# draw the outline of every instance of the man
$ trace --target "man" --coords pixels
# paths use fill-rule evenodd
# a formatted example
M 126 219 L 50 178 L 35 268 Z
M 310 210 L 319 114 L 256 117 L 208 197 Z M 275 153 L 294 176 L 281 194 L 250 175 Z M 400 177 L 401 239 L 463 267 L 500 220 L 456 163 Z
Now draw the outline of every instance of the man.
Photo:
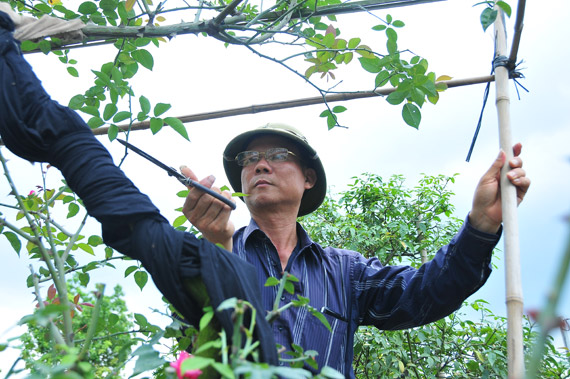
M 252 214 L 252 223 L 232 236 L 234 228 L 229 219 L 229 209 L 193 190 L 188 197 L 186 211 L 200 216 L 194 222 L 211 242 L 220 242 L 237 254 L 231 254 L 207 241 L 173 229 L 146 196 L 142 195 L 115 165 L 107 151 L 96 139 L 89 128 L 77 114 L 51 100 L 19 52 L 19 44 L 13 37 L 14 23 L 7 14 L 0 11 L 0 134 L 5 145 L 15 154 L 30 161 L 47 162 L 61 170 L 70 188 L 79 195 L 89 213 L 102 224 L 104 242 L 118 251 L 142 262 L 160 291 L 188 320 L 197 325 L 203 304 L 191 294 L 196 278 L 203 280 L 214 309 L 226 298 L 235 297 L 248 300 L 258 309 L 255 336 L 261 346 L 260 361 L 277 364 L 274 339 L 287 348 L 298 340 L 304 348 L 317 347 L 319 366 L 330 365 L 351 377 L 352 341 L 357 324 L 373 324 L 385 329 L 403 328 L 435 320 L 459 307 L 463 299 L 482 285 L 489 272 L 490 253 L 497 240 L 501 219 L 498 172 L 506 160 L 502 152 L 477 187 L 473 208 L 463 229 L 430 263 L 417 270 L 406 267 L 382 267 L 374 260 L 366 261 L 358 253 L 332 248 L 323 249 L 311 241 L 295 220 L 298 215 L 310 213 L 320 205 L 325 194 L 326 179 L 318 156 L 302 136 L 290 128 L 273 126 L 236 137 L 226 150 L 226 168 L 233 188 L 249 193 L 245 200 Z M 269 329 L 262 312 L 275 297 L 272 288 L 259 289 L 268 276 L 280 276 L 284 269 L 299 277 L 294 293 L 304 295 L 329 318 L 332 334 L 303 308 L 287 310 Z M 517 187 L 521 201 L 530 183 L 521 167 L 520 145 L 516 145 L 509 178 Z M 226 311 L 215 314 L 228 334 L 232 334 L 231 313 Z M 212 178 L 207 178 L 202 184 L 212 186 Z M 292 298 L 285 295 L 280 301 L 287 302 Z M 207 220 L 207 227 L 199 223 Z
M 348 377 L 354 376 L 352 367 L 354 334 L 359 325 L 373 325 L 386 330 L 404 329 L 425 324 L 443 318 L 459 308 L 464 300 L 482 286 L 490 274 L 491 253 L 500 236 L 502 220 L 499 177 L 506 155 L 502 151 L 476 187 L 472 208 L 459 233 L 428 262 L 418 270 L 410 267 L 383 267 L 376 258 L 366 259 L 359 253 L 331 247 L 324 248 L 312 241 L 296 219 L 317 209 L 324 199 L 326 191 L 325 171 L 317 154 L 300 132 L 289 126 L 277 124 L 269 124 L 239 135 L 229 142 L 224 152 L 224 168 L 234 190 L 248 194 L 243 198 L 251 215 L 250 224 L 234 233 L 234 227 L 229 218 L 230 210 L 228 206 L 196 189 L 190 189 L 182 211 L 210 242 L 219 243 L 256 267 L 260 288 L 270 276 L 280 278 L 285 271 L 300 279 L 293 295 L 285 294 L 279 299 L 282 306 L 300 295 L 310 299 L 310 305 L 322 312 L 332 327 L 331 333 L 314 317 L 301 308 L 288 308 L 271 326 L 277 343 L 290 350 L 292 344 L 318 351 L 318 366 L 331 366 Z M 515 157 L 509 162 L 511 169 L 507 176 L 517 189 L 518 201 L 522 200 L 531 183 L 522 168 L 521 145 L 517 144 L 513 148 Z M 263 287 L 262 304 L 267 311 L 272 308 L 276 295 L 276 287 Z M 191 170 L 185 167 L 181 170 L 186 176 L 197 179 Z M 214 184 L 211 176 L 200 182 L 209 187 Z

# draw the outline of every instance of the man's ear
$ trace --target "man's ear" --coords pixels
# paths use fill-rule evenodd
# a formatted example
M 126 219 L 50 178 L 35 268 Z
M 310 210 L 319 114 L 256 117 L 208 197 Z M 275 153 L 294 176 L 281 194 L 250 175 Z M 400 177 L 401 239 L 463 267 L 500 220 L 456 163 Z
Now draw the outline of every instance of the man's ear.
M 314 169 L 310 168 L 306 168 L 304 173 L 305 179 L 305 188 L 306 190 L 310 189 L 316 184 L 317 178 L 316 172 Z

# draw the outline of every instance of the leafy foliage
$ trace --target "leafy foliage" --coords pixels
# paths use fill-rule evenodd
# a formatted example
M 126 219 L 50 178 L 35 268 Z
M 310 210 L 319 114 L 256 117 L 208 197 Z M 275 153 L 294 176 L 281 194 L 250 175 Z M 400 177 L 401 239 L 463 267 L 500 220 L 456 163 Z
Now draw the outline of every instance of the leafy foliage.
M 452 193 L 448 187 L 454 180 L 455 176 L 423 176 L 413 188 L 409 189 L 404 186 L 404 177 L 397 175 L 385 181 L 378 175 L 365 174 L 354 178 L 348 189 L 334 197 L 328 196 L 323 206 L 303 220 L 313 238 L 328 245 L 341 246 L 358 251 L 369 257 L 377 256 L 383 264 L 396 264 L 405 263 L 417 267 L 430 257 L 436 248 L 446 243 L 457 231 L 462 221 L 452 216 L 454 208 L 451 203 Z M 442 377 L 465 378 L 486 378 L 507 377 L 507 319 L 492 313 L 484 300 L 478 299 L 446 318 L 421 327 L 400 331 L 382 331 L 372 327 L 360 327 L 355 336 L 354 360 L 356 378 L 431 378 Z M 548 337 L 546 342 L 547 356 L 541 361 L 538 377 L 564 378 L 570 375 L 569 351 L 555 347 L 552 337 Z M 525 350 L 529 352 L 539 334 L 532 321 L 525 319 L 524 332 Z M 477 319 L 466 317 L 469 309 L 472 316 L 479 314 Z M 530 360 L 530 354 L 526 354 L 526 360 Z
M 97 320 L 96 333 L 100 337 L 92 343 L 85 359 L 90 365 L 90 371 L 97 377 L 118 377 L 130 355 L 132 346 L 138 343 L 138 339 L 132 337 L 134 330 L 133 316 L 129 314 L 126 304 L 121 298 L 124 294 L 120 286 L 116 286 L 112 294 L 104 297 Z M 45 372 L 45 368 L 61 364 L 64 356 L 53 354 L 52 348 L 53 344 L 48 331 L 41 319 L 37 317 L 25 318 L 28 330 L 21 338 L 22 359 L 26 362 L 26 366 L 32 374 Z M 68 296 L 72 296 L 73 312 L 73 327 L 76 343 L 80 343 L 85 340 L 90 323 L 91 323 L 96 296 L 95 292 L 87 292 L 76 276 L 67 281 L 68 289 Z M 45 302 L 46 307 L 52 304 L 60 304 L 55 287 L 52 283 L 48 290 Z M 63 329 L 61 314 L 54 322 L 59 328 Z

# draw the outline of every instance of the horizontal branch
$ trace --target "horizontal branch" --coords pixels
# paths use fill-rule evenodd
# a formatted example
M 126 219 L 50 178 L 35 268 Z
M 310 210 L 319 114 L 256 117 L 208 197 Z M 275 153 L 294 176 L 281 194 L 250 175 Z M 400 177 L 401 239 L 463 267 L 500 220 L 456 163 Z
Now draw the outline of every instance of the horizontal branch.
M 56 46 L 52 49 L 74 48 L 101 42 L 110 43 L 115 39 L 126 38 L 156 38 L 161 37 L 172 38 L 178 35 L 205 33 L 215 37 L 221 31 L 229 26 L 245 26 L 247 19 L 246 15 L 238 15 L 231 17 L 223 18 L 223 25 L 220 25 L 219 17 L 227 15 L 222 11 L 216 18 L 204 21 L 192 22 L 184 22 L 172 25 L 157 26 L 150 24 L 138 26 L 117 26 L 86 24 L 81 30 L 84 36 L 83 40 Z M 342 4 L 321 7 L 315 10 L 305 9 L 299 12 L 293 12 L 290 19 L 301 19 L 314 16 L 323 16 L 367 11 L 441 1 L 446 0 L 365 0 L 363 1 L 349 2 Z M 262 16 L 259 21 L 268 22 L 280 19 L 288 10 L 277 12 L 270 12 Z M 259 30 L 270 34 L 272 31 L 264 31 Z M 232 9 L 226 8 L 226 12 Z M 235 4 L 240 3 L 236 0 Z
M 320 96 L 258 105 L 254 105 L 226 110 L 200 113 L 192 115 L 177 116 L 183 123 L 187 123 L 235 116 L 248 114 L 252 114 L 311 105 L 343 101 L 381 96 L 386 96 L 395 91 L 395 87 L 394 88 L 378 89 L 374 91 L 368 91 L 332 94 L 324 97 Z M 443 81 L 437 83 L 446 83 L 449 88 L 485 83 L 494 81 L 494 74 L 489 76 Z M 123 131 L 132 130 L 144 130 L 150 127 L 150 121 L 145 121 L 136 123 L 119 125 L 118 128 Z M 95 135 L 105 135 L 108 131 L 109 127 L 102 127 L 93 130 Z
M 347 2 L 340 4 L 320 7 L 315 10 L 305 9 L 295 15 L 291 18 L 296 19 L 317 16 L 323 16 L 353 13 L 383 9 L 393 8 L 420 4 L 438 2 L 447 0 L 363 0 L 365 1 Z M 264 18 L 264 20 L 272 20 L 280 17 L 285 11 L 268 13 Z

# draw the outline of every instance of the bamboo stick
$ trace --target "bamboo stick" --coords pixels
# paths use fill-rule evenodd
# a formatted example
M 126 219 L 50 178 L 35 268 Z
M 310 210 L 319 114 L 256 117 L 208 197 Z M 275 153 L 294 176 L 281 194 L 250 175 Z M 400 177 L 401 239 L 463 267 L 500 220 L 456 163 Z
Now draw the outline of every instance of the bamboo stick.
M 507 330 L 508 379 L 522 379 L 524 375 L 523 332 L 522 325 L 523 303 L 518 234 L 517 203 L 516 188 L 511 184 L 506 175 L 510 166 L 506 163 L 502 169 L 500 179 L 504 233 L 506 284 Z M 507 157 L 507 163 L 513 156 L 510 120 L 509 76 L 508 68 L 503 66 L 495 66 L 496 86 L 496 104 L 498 116 L 500 145 Z M 503 11 L 497 7 L 498 13 L 495 23 L 495 59 L 505 57 L 507 52 L 506 34 Z
M 318 104 L 327 103 L 382 96 L 386 96 L 395 90 L 395 88 L 386 88 L 373 91 L 365 91 L 350 93 L 341 93 L 323 96 L 290 100 L 286 101 L 241 107 L 218 111 L 198 113 L 199 114 L 177 116 L 183 123 L 187 123 L 235 116 L 248 114 L 252 114 L 271 111 L 298 107 Z M 442 81 L 449 88 L 485 83 L 495 81 L 495 75 L 485 76 Z M 144 121 L 131 124 L 130 131 L 149 129 L 150 125 L 150 121 Z M 101 127 L 93 130 L 95 135 L 106 135 L 110 127 Z M 129 130 L 129 124 L 118 125 L 119 130 L 124 131 Z

